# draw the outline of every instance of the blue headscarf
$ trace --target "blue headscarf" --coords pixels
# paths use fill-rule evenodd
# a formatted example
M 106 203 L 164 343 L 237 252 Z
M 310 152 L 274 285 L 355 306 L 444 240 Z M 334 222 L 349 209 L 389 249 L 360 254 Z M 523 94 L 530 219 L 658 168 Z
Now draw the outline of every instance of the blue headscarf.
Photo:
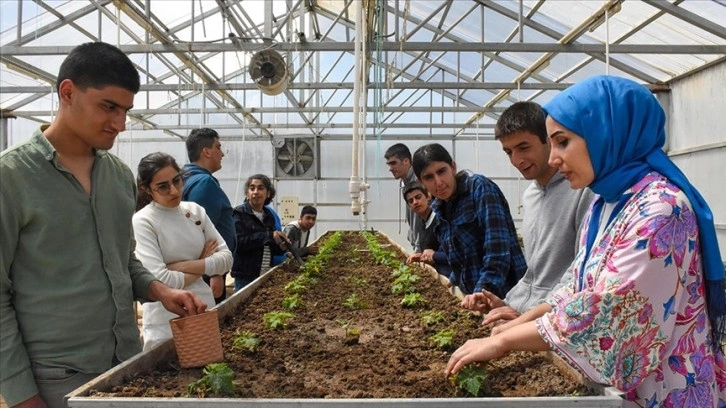
M 667 178 L 684 192 L 690 201 L 697 219 L 699 230 L 701 254 L 706 282 L 707 305 L 712 329 L 714 345 L 720 346 L 722 339 L 726 339 L 726 295 L 724 291 L 724 267 L 718 246 L 712 213 L 704 199 L 686 177 L 662 150 L 665 142 L 665 113 L 648 88 L 625 78 L 607 76 L 596 76 L 575 84 L 557 95 L 543 107 L 545 113 L 570 131 L 584 138 L 594 171 L 594 180 L 589 187 L 605 201 L 610 203 L 618 201 L 623 193 L 650 171 L 656 171 Z

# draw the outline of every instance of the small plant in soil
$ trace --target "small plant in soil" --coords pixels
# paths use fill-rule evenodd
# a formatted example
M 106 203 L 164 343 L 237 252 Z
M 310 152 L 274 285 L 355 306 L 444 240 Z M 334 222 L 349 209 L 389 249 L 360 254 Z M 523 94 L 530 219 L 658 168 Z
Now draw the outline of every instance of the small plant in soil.
M 303 275 L 313 277 L 318 276 L 322 273 L 323 267 L 323 263 L 321 259 L 316 256 L 308 259 L 305 264 L 302 268 Z
M 285 312 L 269 312 L 264 314 L 263 318 L 265 325 L 269 328 L 276 329 L 282 327 L 286 327 L 289 319 L 293 318 L 295 316 L 293 313 Z
M 356 310 L 359 309 L 363 309 L 367 307 L 367 303 L 364 300 L 357 296 L 358 295 L 354 293 L 348 297 L 343 303 L 343 306 L 347 308 Z
M 453 340 L 455 333 L 455 329 L 445 329 L 439 331 L 433 335 L 429 338 L 431 342 L 435 344 L 438 348 L 445 349 L 450 348 L 453 344 Z
M 346 334 L 345 339 L 344 341 L 346 345 L 352 345 L 357 344 L 359 343 L 360 335 L 360 329 L 355 328 L 351 328 L 346 330 Z
M 440 311 L 429 311 L 421 313 L 421 320 L 423 325 L 429 327 L 437 324 L 445 320 L 444 314 Z
M 255 334 L 249 331 L 245 331 L 240 334 L 238 330 L 236 335 L 233 339 L 233 349 L 243 350 L 251 352 L 255 352 L 261 341 Z
M 309 275 L 302 274 L 290 282 L 285 286 L 285 291 L 292 293 L 302 293 L 306 291 L 310 287 L 317 283 L 317 278 L 312 277 Z
M 402 265 L 397 268 L 397 269 L 393 270 L 392 274 L 392 277 L 396 278 L 402 275 L 410 275 L 412 271 L 410 267 L 407 265 Z
M 415 283 L 420 279 L 420 276 L 413 273 L 408 272 L 406 273 L 402 273 L 397 276 L 391 287 L 392 294 L 408 293 L 416 291 Z
M 354 285 L 360 287 L 364 287 L 368 286 L 368 282 L 366 279 L 354 276 L 350 278 L 350 282 Z
M 204 397 L 209 394 L 215 394 L 221 396 L 233 396 L 234 392 L 234 382 L 233 384 L 234 372 L 226 363 L 210 363 L 203 370 L 204 376 L 193 383 L 189 384 L 188 389 L 190 396 L 199 397 Z
M 296 294 L 284 297 L 282 301 L 282 305 L 284 309 L 291 310 L 300 307 L 302 304 L 302 300 L 299 294 L 297 292 Z
M 426 300 L 422 296 L 420 293 L 406 293 L 400 303 L 405 307 L 410 308 L 414 308 L 422 306 L 426 304 Z
M 477 364 L 469 364 L 461 370 L 458 374 L 451 377 L 450 380 L 460 388 L 464 390 L 469 394 L 475 397 L 477 397 L 490 392 L 490 385 L 488 380 L 489 374 L 485 366 Z

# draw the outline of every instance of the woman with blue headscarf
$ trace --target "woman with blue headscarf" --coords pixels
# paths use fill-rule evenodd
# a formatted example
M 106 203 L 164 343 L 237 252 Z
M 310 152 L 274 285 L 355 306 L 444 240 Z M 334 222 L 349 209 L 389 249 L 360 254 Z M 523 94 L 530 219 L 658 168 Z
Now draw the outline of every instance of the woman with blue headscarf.
M 726 363 L 721 349 L 726 313 L 724 294 L 724 269 L 718 247 L 711 211 L 699 193 L 662 150 L 665 140 L 665 114 L 655 98 L 645 87 L 627 79 L 599 75 L 579 83 L 559 94 L 543 107 L 547 114 L 547 129 L 551 145 L 550 164 L 558 167 L 574 188 L 589 188 L 600 196 L 593 203 L 581 238 L 582 248 L 572 265 L 573 280 L 538 308 L 543 314 L 535 320 L 515 325 L 488 338 L 470 340 L 453 354 L 446 368 L 446 375 L 454 374 L 470 362 L 494 359 L 514 350 L 553 350 L 568 363 L 596 382 L 612 385 L 623 392 L 627 406 L 718 407 L 726 405 Z

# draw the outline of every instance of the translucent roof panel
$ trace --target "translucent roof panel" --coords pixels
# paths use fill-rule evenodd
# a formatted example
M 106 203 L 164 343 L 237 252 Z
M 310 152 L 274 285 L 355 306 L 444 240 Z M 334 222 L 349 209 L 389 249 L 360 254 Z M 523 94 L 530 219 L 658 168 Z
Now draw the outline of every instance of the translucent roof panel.
M 670 80 L 726 59 L 726 6 L 722 1 L 642 0 L 524 0 L 425 0 L 352 1 L 338 0 L 218 0 L 113 1 L 109 0 L 37 1 L 4 0 L 0 4 L 0 109 L 6 114 L 36 122 L 50 120 L 54 107 L 53 89 L 59 64 L 72 47 L 87 41 L 107 41 L 125 50 L 140 71 L 142 87 L 126 127 L 135 131 L 160 130 L 170 137 L 184 137 L 190 124 L 205 122 L 222 124 L 223 134 L 239 134 L 241 128 L 250 138 L 271 138 L 289 135 L 336 139 L 352 134 L 355 100 L 365 101 L 367 133 L 388 137 L 469 137 L 488 132 L 501 111 L 519 99 L 544 103 L 561 89 L 589 76 L 606 73 L 629 77 L 652 87 L 667 87 Z M 258 63 L 262 50 L 272 51 L 283 63 L 274 69 L 285 84 L 269 96 L 250 74 L 250 67 Z M 357 6 L 361 6 L 362 26 L 356 27 Z M 360 54 L 356 55 L 356 40 L 365 37 Z

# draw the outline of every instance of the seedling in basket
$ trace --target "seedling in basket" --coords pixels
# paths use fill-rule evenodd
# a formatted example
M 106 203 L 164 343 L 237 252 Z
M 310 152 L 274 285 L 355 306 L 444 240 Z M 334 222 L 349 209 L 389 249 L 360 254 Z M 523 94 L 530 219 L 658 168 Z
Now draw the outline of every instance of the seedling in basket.
M 489 373 L 485 366 L 476 364 L 470 364 L 465 367 L 457 374 L 450 377 L 450 381 L 465 391 L 472 396 L 477 397 L 490 392 Z
M 249 331 L 245 331 L 240 334 L 238 330 L 236 335 L 233 339 L 233 349 L 245 350 L 251 352 L 255 352 L 261 341 L 255 334 Z
M 293 318 L 295 316 L 293 313 L 285 312 L 267 312 L 263 317 L 264 322 L 266 326 L 270 328 L 275 329 L 282 327 L 286 327 L 289 319 Z
M 220 396 L 233 396 L 235 391 L 233 382 L 234 374 L 233 370 L 225 363 L 209 363 L 203 370 L 204 376 L 193 383 L 189 384 L 188 388 L 189 396 L 204 397 L 211 393 Z

